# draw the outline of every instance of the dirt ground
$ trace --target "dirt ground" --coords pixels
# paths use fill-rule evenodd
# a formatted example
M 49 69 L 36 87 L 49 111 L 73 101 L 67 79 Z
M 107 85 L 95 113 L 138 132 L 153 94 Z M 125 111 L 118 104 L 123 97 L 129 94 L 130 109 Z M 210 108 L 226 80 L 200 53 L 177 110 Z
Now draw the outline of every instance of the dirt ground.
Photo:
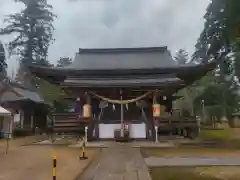
M 31 143 L 46 139 L 49 137 L 46 135 L 37 135 L 35 136 L 30 136 L 17 138 L 11 139 L 10 138 L 9 143 L 11 146 L 12 148 L 13 146 L 16 147 L 21 146 L 27 144 L 31 144 Z M 6 140 L 4 139 L 0 139 L 0 147 L 2 147 L 6 145 Z
M 88 164 L 91 160 L 99 151 L 98 149 L 91 149 L 87 150 L 87 156 L 90 158 L 87 160 L 79 161 L 79 156 L 81 152 L 79 148 L 71 148 L 60 146 L 56 146 L 52 147 L 48 146 L 19 146 L 29 141 L 29 139 L 19 139 L 21 140 L 10 141 L 9 151 L 8 154 L 5 154 L 5 142 L 0 140 L 0 180 L 21 180 L 32 179 L 36 180 L 51 179 L 52 177 L 52 157 L 54 150 L 57 155 L 57 180 L 71 180 L 75 178 Z

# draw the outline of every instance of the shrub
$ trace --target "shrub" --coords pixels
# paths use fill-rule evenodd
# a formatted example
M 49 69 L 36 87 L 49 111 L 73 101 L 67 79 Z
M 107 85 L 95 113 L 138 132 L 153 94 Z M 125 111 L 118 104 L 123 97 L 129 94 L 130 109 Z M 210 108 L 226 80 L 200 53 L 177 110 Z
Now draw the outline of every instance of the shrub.
M 16 137 L 20 137 L 29 136 L 33 134 L 33 133 L 32 129 L 28 128 L 18 128 L 13 131 L 13 136 Z

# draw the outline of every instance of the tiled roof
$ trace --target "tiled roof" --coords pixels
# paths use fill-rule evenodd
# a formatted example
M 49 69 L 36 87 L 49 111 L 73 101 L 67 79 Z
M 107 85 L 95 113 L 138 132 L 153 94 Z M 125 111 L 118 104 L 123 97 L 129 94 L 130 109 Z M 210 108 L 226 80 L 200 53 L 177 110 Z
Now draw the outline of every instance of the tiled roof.
M 106 49 L 80 49 L 79 53 L 77 53 L 75 58 L 72 64 L 64 68 L 78 69 L 81 70 L 96 70 L 107 69 L 105 70 L 114 69 L 145 69 L 171 67 L 178 67 L 178 62 L 174 61 L 170 53 L 167 49 L 167 47 L 148 47 L 144 48 L 128 48 Z

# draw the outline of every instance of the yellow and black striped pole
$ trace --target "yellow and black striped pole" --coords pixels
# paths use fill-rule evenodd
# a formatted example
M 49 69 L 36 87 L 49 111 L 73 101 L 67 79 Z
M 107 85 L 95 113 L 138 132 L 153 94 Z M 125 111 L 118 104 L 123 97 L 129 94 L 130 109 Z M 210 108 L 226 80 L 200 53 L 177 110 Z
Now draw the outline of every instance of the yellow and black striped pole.
M 57 163 L 56 154 L 54 151 L 53 156 L 53 180 L 56 180 L 56 167 Z
M 86 148 L 85 150 L 86 144 L 86 139 L 87 138 L 83 137 L 82 150 L 82 156 L 80 156 L 80 160 L 84 160 L 89 158 L 86 156 L 86 151 L 85 153 Z

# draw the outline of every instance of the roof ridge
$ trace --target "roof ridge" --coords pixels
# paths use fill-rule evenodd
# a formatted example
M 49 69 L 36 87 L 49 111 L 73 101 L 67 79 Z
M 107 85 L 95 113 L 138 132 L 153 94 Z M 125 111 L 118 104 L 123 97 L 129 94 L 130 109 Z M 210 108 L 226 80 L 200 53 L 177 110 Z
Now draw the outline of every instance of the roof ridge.
M 90 49 L 86 48 L 79 48 L 79 50 L 78 54 L 87 53 L 121 53 L 125 52 L 123 53 L 130 52 L 145 52 L 162 51 L 168 51 L 167 46 L 164 46 L 160 47 L 141 47 L 125 48 L 88 48 Z
M 35 91 L 29 87 L 27 87 L 20 83 L 16 81 L 11 81 L 10 84 L 19 88 L 26 89 L 31 91 Z

